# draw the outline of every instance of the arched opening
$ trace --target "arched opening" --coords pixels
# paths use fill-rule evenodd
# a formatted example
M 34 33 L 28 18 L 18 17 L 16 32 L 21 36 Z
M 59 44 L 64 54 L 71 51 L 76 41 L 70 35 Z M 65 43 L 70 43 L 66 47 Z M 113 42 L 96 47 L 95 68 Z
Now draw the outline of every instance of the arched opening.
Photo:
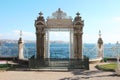
M 68 31 L 50 31 L 49 34 L 49 40 L 50 46 L 49 44 L 50 49 L 49 53 L 50 51 L 49 56 L 51 58 L 69 58 L 70 54 L 70 32 Z

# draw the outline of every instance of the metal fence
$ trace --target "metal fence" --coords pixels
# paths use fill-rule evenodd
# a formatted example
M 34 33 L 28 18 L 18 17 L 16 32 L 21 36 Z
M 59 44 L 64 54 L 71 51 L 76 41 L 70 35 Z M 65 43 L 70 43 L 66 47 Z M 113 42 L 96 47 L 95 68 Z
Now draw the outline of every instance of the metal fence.
M 18 57 L 18 44 L 16 43 L 2 43 L 4 44 L 0 45 L 0 57 Z M 88 59 L 95 58 L 96 58 L 98 54 L 97 51 L 97 46 L 94 44 L 84 44 L 83 51 L 83 55 L 84 55 L 88 57 L 90 58 Z M 36 44 L 34 43 L 25 43 L 24 48 L 24 56 L 25 58 L 29 58 L 33 56 L 34 55 L 35 57 L 36 53 Z M 111 58 L 116 58 L 116 53 L 114 48 L 115 44 L 105 44 L 104 47 L 104 57 Z M 55 58 L 60 55 L 57 54 L 55 57 L 53 53 L 52 58 Z M 70 55 L 63 54 L 64 56 L 61 58 L 65 58 L 63 57 L 65 56 L 65 57 Z M 54 50 L 53 52 L 55 52 Z
M 29 68 L 35 68 L 38 69 L 36 68 L 42 69 L 40 68 L 51 69 L 85 69 L 89 70 L 89 58 L 79 59 L 62 59 L 54 58 L 50 58 L 48 59 L 39 59 L 41 60 L 34 59 L 30 59 L 29 62 Z

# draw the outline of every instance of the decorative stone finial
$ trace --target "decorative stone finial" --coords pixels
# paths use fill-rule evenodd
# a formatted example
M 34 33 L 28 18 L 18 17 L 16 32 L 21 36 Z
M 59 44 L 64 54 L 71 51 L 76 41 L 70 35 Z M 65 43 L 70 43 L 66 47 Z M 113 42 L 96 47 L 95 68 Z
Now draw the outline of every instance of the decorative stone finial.
M 60 9 L 62 8 L 58 8 L 58 10 L 53 13 L 52 12 L 52 16 L 50 16 L 46 19 L 73 19 L 69 16 L 67 16 L 67 14 Z
M 43 13 L 41 11 L 39 14 L 39 18 L 38 16 L 36 21 L 43 21 L 44 22 L 45 21 L 43 15 Z
M 61 11 L 60 7 L 59 9 L 58 7 L 58 11 Z
M 101 31 L 99 29 L 99 35 L 98 44 L 103 44 L 103 41 L 101 37 Z
M 20 30 L 20 34 L 19 32 L 20 37 L 18 41 L 18 44 L 23 43 L 22 36 L 23 32 L 22 34 L 22 30 Z
M 75 22 L 78 21 L 82 21 L 81 18 L 80 13 L 78 12 L 75 14 L 77 15 L 74 20 Z
M 116 45 L 120 44 L 119 43 L 119 41 L 117 41 Z
M 101 30 L 99 30 L 99 38 L 101 38 Z
M 40 12 L 39 15 L 42 16 L 43 14 L 44 13 Z
M 80 14 L 81 13 L 77 12 L 76 15 L 79 16 Z
M 20 30 L 20 37 L 22 37 L 22 30 Z

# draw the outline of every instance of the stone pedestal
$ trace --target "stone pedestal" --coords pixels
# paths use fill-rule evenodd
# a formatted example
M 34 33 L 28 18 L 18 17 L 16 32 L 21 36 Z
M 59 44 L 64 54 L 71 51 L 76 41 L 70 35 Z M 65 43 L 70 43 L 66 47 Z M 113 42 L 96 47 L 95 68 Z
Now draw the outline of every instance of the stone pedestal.
M 24 43 L 21 37 L 20 38 L 18 42 L 18 55 L 19 59 L 24 59 L 24 51 L 23 53 L 24 49 Z
M 101 31 L 99 31 L 99 38 L 97 44 L 97 46 L 98 56 L 96 56 L 103 59 L 104 55 L 104 48 L 103 41 L 101 37 Z

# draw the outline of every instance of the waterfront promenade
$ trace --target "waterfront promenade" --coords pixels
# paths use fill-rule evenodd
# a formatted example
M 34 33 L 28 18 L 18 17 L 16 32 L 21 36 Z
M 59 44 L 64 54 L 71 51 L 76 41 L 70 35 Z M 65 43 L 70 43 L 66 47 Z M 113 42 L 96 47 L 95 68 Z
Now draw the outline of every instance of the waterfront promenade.
M 96 64 L 90 64 L 90 70 L 82 70 L 66 71 L 61 72 L 59 71 L 0 71 L 0 80 L 120 80 L 120 76 L 115 75 L 115 72 L 108 72 L 97 70 L 94 66 L 98 64 Z M 103 64 L 104 63 L 99 63 L 99 64 Z

